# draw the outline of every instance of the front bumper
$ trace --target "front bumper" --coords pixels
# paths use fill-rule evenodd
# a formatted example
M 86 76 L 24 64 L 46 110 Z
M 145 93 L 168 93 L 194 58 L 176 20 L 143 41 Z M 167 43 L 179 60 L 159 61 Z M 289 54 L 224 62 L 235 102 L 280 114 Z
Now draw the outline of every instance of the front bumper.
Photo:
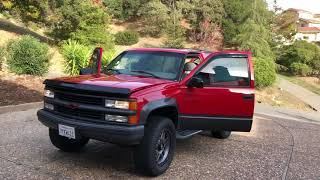
M 115 125 L 105 124 L 101 124 L 90 122 L 79 121 L 75 119 L 68 118 L 54 114 L 42 109 L 37 112 L 37 114 L 39 121 L 49 128 L 58 129 L 58 124 L 61 124 L 73 127 L 75 128 L 77 135 L 78 135 L 102 141 L 116 144 L 129 145 L 139 144 L 142 139 L 144 135 L 144 125 L 129 126 Z

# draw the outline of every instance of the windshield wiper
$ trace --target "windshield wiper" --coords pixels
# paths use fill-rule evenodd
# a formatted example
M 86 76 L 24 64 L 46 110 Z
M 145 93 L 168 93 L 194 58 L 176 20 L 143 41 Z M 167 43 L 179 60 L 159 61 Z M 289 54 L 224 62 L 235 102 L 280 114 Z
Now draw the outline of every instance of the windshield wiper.
M 150 72 L 145 71 L 141 70 L 134 70 L 130 72 L 140 73 L 147 74 L 155 78 L 157 78 L 161 79 L 162 78 Z
M 106 71 L 112 71 L 118 73 L 116 74 L 121 74 L 120 70 L 116 69 L 114 69 L 108 68 L 110 69 L 106 69 Z

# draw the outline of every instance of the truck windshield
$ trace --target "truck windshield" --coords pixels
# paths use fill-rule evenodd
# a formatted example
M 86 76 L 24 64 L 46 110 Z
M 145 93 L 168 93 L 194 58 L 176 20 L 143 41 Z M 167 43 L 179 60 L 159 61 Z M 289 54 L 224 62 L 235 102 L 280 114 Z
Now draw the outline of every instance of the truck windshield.
M 178 78 L 181 66 L 184 58 L 183 54 L 167 52 L 151 52 L 131 51 L 127 51 L 119 56 L 108 65 L 105 71 L 108 72 L 123 74 L 144 76 L 157 78 L 164 79 L 174 80 Z

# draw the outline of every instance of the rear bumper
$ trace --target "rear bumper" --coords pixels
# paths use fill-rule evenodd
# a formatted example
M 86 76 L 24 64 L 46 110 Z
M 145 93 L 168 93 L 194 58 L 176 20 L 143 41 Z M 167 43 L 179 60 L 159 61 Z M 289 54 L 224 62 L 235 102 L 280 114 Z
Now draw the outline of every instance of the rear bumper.
M 100 124 L 91 122 L 77 121 L 76 119 L 72 119 L 57 115 L 44 110 L 40 110 L 37 112 L 38 120 L 49 128 L 58 129 L 58 124 L 61 124 L 73 127 L 75 128 L 77 135 L 78 135 L 106 142 L 125 145 L 130 145 L 139 144 L 142 139 L 144 135 L 144 125 L 130 126 L 113 125 L 105 124 Z

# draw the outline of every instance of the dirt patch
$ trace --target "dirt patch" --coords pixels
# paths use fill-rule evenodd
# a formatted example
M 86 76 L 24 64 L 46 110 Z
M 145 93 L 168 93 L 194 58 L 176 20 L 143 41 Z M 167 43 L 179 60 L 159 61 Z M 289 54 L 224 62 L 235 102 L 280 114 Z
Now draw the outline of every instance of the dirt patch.
M 316 86 L 320 87 L 320 78 L 314 77 L 299 77 L 297 78 L 306 82 L 315 86 Z
M 27 75 L 15 75 L 11 73 L 1 72 L 0 70 L 0 106 L 13 105 L 15 105 L 25 103 L 42 101 L 43 97 L 43 91 L 44 87 L 43 83 L 44 79 L 43 77 L 38 77 Z
M 2 30 L 0 30 L 0 36 L 1 34 L 0 39 L 0 46 L 4 46 L 11 40 L 16 39 L 20 36 L 18 34 L 9 32 Z
M 256 91 L 256 102 L 273 106 L 282 107 L 288 108 L 301 110 L 304 111 L 312 111 L 312 108 L 308 105 L 288 92 L 281 89 L 275 86 L 274 86 L 266 88 L 257 90 Z

